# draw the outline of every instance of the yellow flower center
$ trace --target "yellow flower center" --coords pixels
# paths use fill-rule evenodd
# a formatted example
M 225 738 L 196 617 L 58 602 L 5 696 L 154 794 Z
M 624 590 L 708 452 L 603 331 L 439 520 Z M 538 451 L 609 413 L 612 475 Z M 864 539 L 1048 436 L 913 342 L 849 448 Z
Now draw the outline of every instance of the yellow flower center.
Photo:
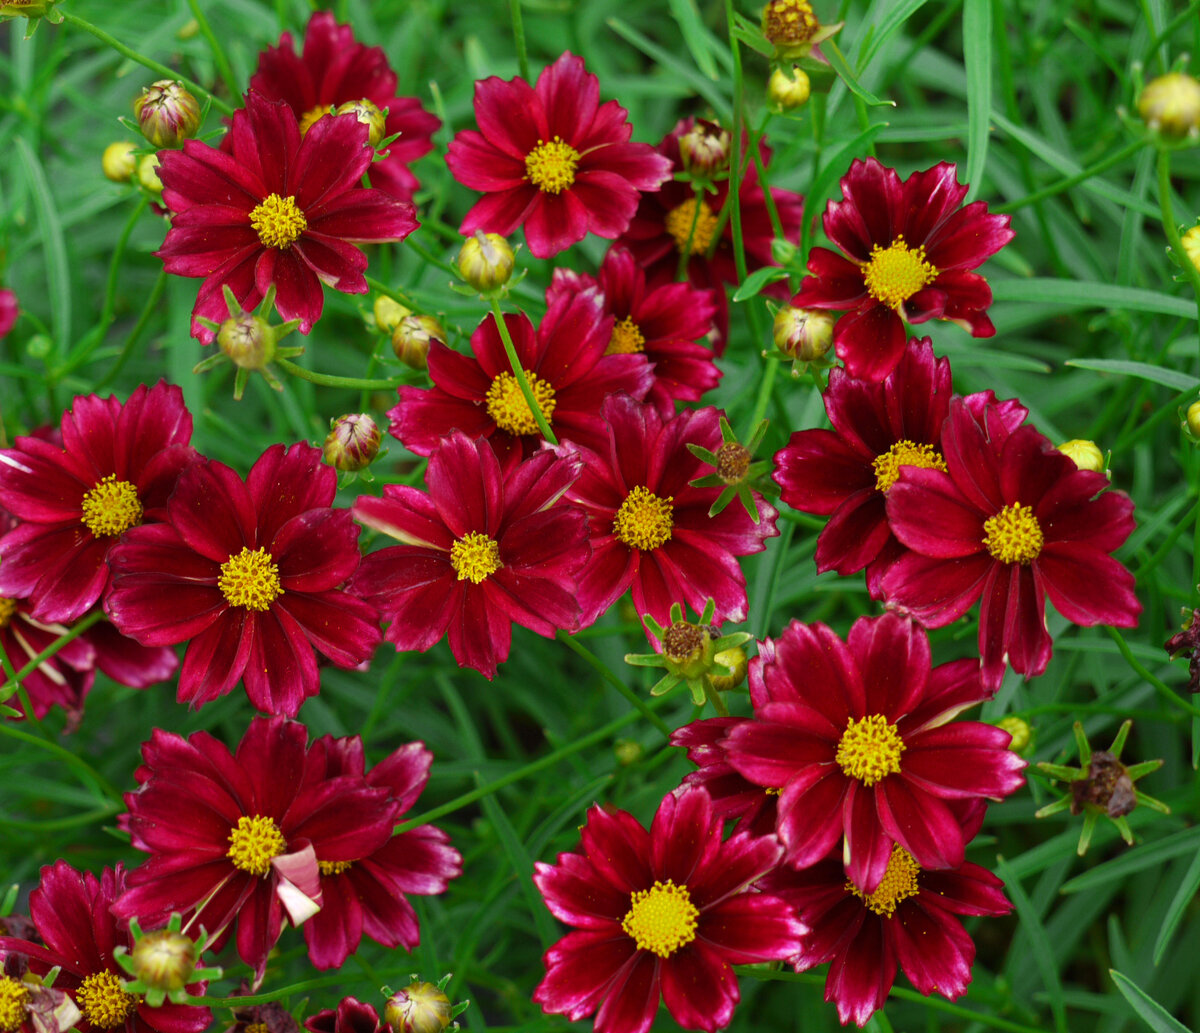
M 903 235 L 899 235 L 886 249 L 877 244 L 873 246 L 870 258 L 864 269 L 865 283 L 869 293 L 880 302 L 895 310 L 912 296 L 937 277 L 939 271 L 926 260 L 924 245 L 911 250 L 905 242 Z
M 836 760 L 846 775 L 857 780 L 870 787 L 885 777 L 900 772 L 900 757 L 905 748 L 895 725 L 889 723 L 883 714 L 874 714 L 858 720 L 848 719 L 847 727 L 839 742 Z
M 919 893 L 917 878 L 920 868 L 909 853 L 897 844 L 893 848 L 884 877 L 875 891 L 869 895 L 865 894 L 851 881 L 845 883 L 846 890 L 863 900 L 866 907 L 882 917 L 891 918 L 900 902 Z
M 26 1019 L 31 992 L 21 981 L 3 975 L 0 979 L 0 1030 L 4 1033 L 15 1033 Z
M 335 875 L 343 873 L 349 869 L 352 865 L 354 861 L 318 861 L 318 867 L 321 874 L 326 875 Z
M 258 1022 L 247 1025 L 244 1030 L 244 1033 L 270 1033 L 270 1028 L 265 1022 Z
M 6 597 L 0 596 L 0 629 L 7 627 L 10 623 L 17 610 L 18 604 L 16 600 Z
M 514 375 L 506 372 L 496 375 L 486 394 L 486 406 L 488 414 L 499 428 L 516 436 L 539 434 L 539 429 L 533 413 Z M 554 390 L 550 383 L 525 369 L 525 374 L 538 407 L 546 422 L 550 424 L 556 404 Z
M 122 990 L 120 979 L 112 972 L 106 970 L 87 976 L 75 992 L 76 1002 L 88 1023 L 97 1028 L 111 1028 L 122 1024 L 137 1005 L 137 997 Z
M 928 444 L 918 444 L 906 439 L 893 444 L 887 452 L 876 457 L 873 461 L 873 466 L 876 476 L 876 489 L 885 494 L 896 482 L 902 467 L 907 466 L 928 469 L 936 469 L 946 472 L 947 466 L 941 454 Z
M 699 911 L 692 902 L 686 886 L 676 886 L 672 880 L 664 882 L 656 880 L 651 889 L 632 893 L 630 909 L 622 920 L 622 929 L 635 940 L 638 949 L 651 951 L 661 958 L 667 958 L 676 950 L 690 943 L 695 937 Z
M 450 560 L 458 580 L 468 580 L 475 584 L 480 584 L 503 565 L 500 560 L 497 543 L 487 535 L 479 532 L 470 532 L 455 541 L 450 550 Z
M 991 555 L 1002 563 L 1027 565 L 1037 558 L 1044 543 L 1043 534 L 1031 506 L 1022 506 L 1018 503 L 1012 503 L 984 522 L 984 536 L 983 543 Z
M 240 817 L 235 828 L 231 829 L 228 839 L 231 845 L 226 855 L 237 868 L 258 877 L 263 877 L 269 872 L 272 859 L 286 852 L 286 841 L 281 831 L 270 817 L 256 815 Z
M 645 551 L 651 551 L 660 547 L 671 538 L 673 525 L 673 497 L 662 499 L 644 487 L 638 486 L 631 490 L 621 505 L 614 519 L 614 531 L 618 538 L 629 547 Z
M 525 156 L 526 178 L 542 192 L 557 194 L 572 185 L 575 179 L 576 168 L 581 156 L 573 147 L 561 140 L 560 136 L 556 136 L 549 142 L 539 140 L 537 146 Z
M 793 44 L 807 41 L 813 36 L 819 27 L 819 23 L 808 0 L 770 0 L 763 12 L 762 25 L 763 33 L 770 42 Z
M 251 211 L 250 218 L 251 225 L 257 233 L 263 246 L 284 249 L 288 247 L 307 230 L 307 222 L 303 213 L 297 205 L 294 196 L 282 197 L 278 194 L 272 193 Z
M 610 340 L 605 352 L 606 355 L 639 353 L 645 351 L 645 339 L 638 326 L 629 316 L 615 323 Z
M 218 586 L 230 604 L 257 611 L 266 611 L 276 597 L 282 593 L 277 566 L 273 563 L 272 558 L 265 548 L 251 550 L 244 546 L 240 553 L 232 556 L 221 565 Z
M 109 474 L 83 495 L 81 520 L 95 537 L 113 537 L 121 534 L 130 527 L 140 523 L 144 512 L 135 487 L 131 482 L 116 479 L 116 474 Z
M 299 128 L 302 138 L 319 119 L 332 113 L 330 106 L 317 106 L 306 112 L 299 120 Z
M 665 224 L 667 232 L 675 239 L 678 250 L 681 254 L 688 250 L 689 236 L 691 241 L 690 254 L 701 254 L 707 251 L 711 243 L 718 221 L 717 216 L 705 201 L 699 201 L 699 211 L 697 215 L 697 201 L 692 197 L 670 211 L 666 217 Z

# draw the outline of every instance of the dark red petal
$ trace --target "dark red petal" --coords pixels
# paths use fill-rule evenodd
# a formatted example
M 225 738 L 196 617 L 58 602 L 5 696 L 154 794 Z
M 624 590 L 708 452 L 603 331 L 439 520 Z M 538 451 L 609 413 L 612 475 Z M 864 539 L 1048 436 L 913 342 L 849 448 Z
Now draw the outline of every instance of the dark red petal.
M 643 1012 L 648 1011 L 638 1027 L 648 1031 L 658 1006 L 659 992 L 653 964 L 647 973 L 640 974 L 634 988 L 629 987 L 628 979 L 636 965 L 637 952 L 633 941 L 614 923 L 608 930 L 572 932 L 549 949 L 543 958 L 547 973 L 533 993 L 533 999 L 548 1014 L 561 1013 L 574 1021 L 592 1014 L 603 1004 L 615 996 L 625 998 L 633 988 L 641 995 L 640 1006 Z
M 796 778 L 785 787 L 778 805 L 777 832 L 787 851 L 786 860 L 789 865 L 800 868 L 817 862 L 830 852 L 842 837 L 844 828 L 843 803 L 849 780 L 836 765 L 827 765 L 816 781 L 801 777 Z
M 964 843 L 961 825 L 951 809 L 941 800 L 900 776 L 890 775 L 877 784 L 875 795 L 879 818 L 884 831 L 909 852 L 922 868 L 952 868 L 962 864 L 964 857 Z
M 712 1033 L 728 1025 L 740 996 L 736 975 L 723 957 L 703 940 L 698 938 L 684 948 L 677 951 L 662 964 L 662 991 L 664 1003 L 676 1022 L 688 1029 L 701 1029 Z
M 1045 547 L 1035 562 L 1044 589 L 1055 609 L 1070 620 L 1085 626 L 1104 624 L 1120 627 L 1134 627 L 1143 608 L 1136 595 L 1133 575 L 1118 561 L 1094 548 L 1093 543 L 1060 541 Z
M 938 909 L 923 909 L 920 897 L 915 901 L 906 901 L 901 904 L 890 926 L 892 939 L 900 966 L 918 991 L 927 996 L 936 992 L 952 1001 L 963 994 L 971 980 L 971 967 L 975 954 L 974 943 L 958 921 Z
M 749 892 L 736 895 L 703 912 L 697 934 L 700 939 L 715 946 L 723 958 L 730 964 L 752 964 L 772 960 L 786 960 L 799 952 L 802 937 L 806 931 L 806 925 L 795 917 L 792 907 L 779 898 L 766 893 Z
M 526 237 L 531 254 L 538 258 L 549 258 L 582 239 L 589 231 L 589 213 L 582 200 L 573 189 L 569 188 L 559 194 L 541 193 L 530 209 L 524 223 Z
M 849 374 L 858 378 L 880 382 L 893 371 L 904 353 L 906 334 L 900 317 L 888 307 L 873 301 L 865 306 L 841 317 L 834 326 L 834 344 L 837 356 L 842 359 Z
M 849 497 L 833 514 L 818 538 L 816 561 L 818 571 L 834 570 L 844 576 L 861 570 L 873 561 L 892 538 L 887 519 L 883 495 L 872 486 Z
M 955 620 L 968 610 L 983 592 L 985 579 L 995 564 L 989 554 L 979 554 L 952 559 L 940 559 L 909 553 L 896 561 L 883 575 L 882 587 L 885 598 L 909 611 L 928 627 L 940 627 Z
M 177 700 L 199 706 L 230 691 L 240 678 L 250 654 L 251 636 L 243 632 L 247 611 L 240 608 L 229 608 L 204 631 L 192 638 L 184 657 L 177 693 Z
M 624 811 L 608 812 L 597 805 L 588 810 L 587 822 L 581 831 L 582 846 L 585 854 L 600 876 L 623 893 L 630 893 L 647 889 L 653 881 L 649 860 L 651 846 L 649 834 L 631 815 Z
M 877 812 L 875 788 L 862 785 L 855 780 L 850 780 L 845 798 L 843 818 L 845 837 L 846 874 L 849 879 L 865 893 L 874 893 L 885 875 L 892 854 L 893 840 L 883 829 Z
M 797 509 L 821 515 L 829 515 L 855 493 L 875 489 L 876 478 L 871 462 L 874 457 L 868 457 L 835 433 L 821 428 L 795 432 L 786 446 L 776 454 L 774 478 L 781 488 L 783 501 Z
M 557 864 L 552 866 L 539 862 L 535 863 L 533 879 L 552 914 L 564 922 L 576 928 L 611 929 L 614 922 L 619 922 L 630 909 L 632 897 L 599 877 L 587 859 L 578 854 L 564 853 L 559 856 Z
M 905 738 L 906 747 L 902 759 L 903 777 L 917 780 L 923 789 L 943 798 L 965 798 L 984 796 L 999 799 L 1015 791 L 1024 781 L 1020 773 L 1026 765 L 1009 747 L 1002 728 L 976 722 L 963 721 L 928 729 Z
M 910 620 L 892 612 L 876 618 L 862 617 L 854 623 L 847 638 L 847 645 L 855 657 L 866 693 L 865 714 L 884 714 L 891 723 L 907 714 L 924 696 L 931 665 L 931 654 L 927 634 Z
M 836 1002 L 839 1018 L 843 1025 L 851 1021 L 860 1026 L 864 1026 L 873 1013 L 882 1007 L 895 979 L 896 965 L 895 951 L 880 919 L 868 914 L 857 935 L 845 942 L 842 952 L 833 957 L 826 982 L 825 997 L 826 1002 Z
M 984 550 L 984 516 L 960 492 L 955 481 L 941 470 L 910 467 L 900 467 L 900 477 L 887 493 L 887 517 L 893 533 L 901 543 L 925 556 L 945 559 L 971 556 Z

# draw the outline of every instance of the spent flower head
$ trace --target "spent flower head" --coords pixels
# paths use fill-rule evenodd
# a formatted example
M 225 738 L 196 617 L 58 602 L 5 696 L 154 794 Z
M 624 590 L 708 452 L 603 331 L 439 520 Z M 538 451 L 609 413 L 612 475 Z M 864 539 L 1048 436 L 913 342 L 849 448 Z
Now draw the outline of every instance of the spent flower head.
M 719 423 L 723 444 L 714 452 L 694 443 L 686 444 L 690 452 L 703 462 L 715 468 L 715 473 L 706 475 L 688 482 L 695 487 L 721 487 L 722 491 L 710 507 L 709 516 L 714 516 L 722 511 L 736 496 L 755 524 L 759 522 L 758 509 L 753 496 L 755 490 L 763 491 L 762 479 L 773 468 L 769 460 L 753 461 L 753 455 L 764 436 L 769 423 L 766 419 L 761 421 L 745 444 L 738 441 L 727 419 L 721 415 Z
M 215 334 L 220 353 L 203 360 L 193 368 L 193 373 L 203 373 L 227 360 L 235 366 L 234 399 L 240 401 L 251 372 L 259 372 L 273 389 L 281 392 L 284 388 L 269 366 L 277 358 L 290 358 L 304 352 L 303 346 L 279 348 L 277 343 L 300 325 L 301 320 L 295 319 L 276 325 L 269 323 L 275 296 L 275 286 L 270 287 L 256 312 L 244 311 L 230 287 L 225 285 L 223 289 L 229 317 L 219 324 L 200 316 L 197 321 Z
M 821 25 L 809 0 L 768 0 L 762 14 L 761 27 L 764 36 L 775 48 L 775 54 L 778 59 L 788 59 L 808 56 L 813 48 L 839 31 L 843 24 Z

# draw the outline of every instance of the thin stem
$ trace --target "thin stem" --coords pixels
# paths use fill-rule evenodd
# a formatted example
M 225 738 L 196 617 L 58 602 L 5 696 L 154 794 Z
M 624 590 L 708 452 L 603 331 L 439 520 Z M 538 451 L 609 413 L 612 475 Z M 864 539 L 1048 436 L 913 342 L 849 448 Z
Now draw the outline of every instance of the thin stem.
M 558 441 L 538 403 L 517 354 L 503 315 L 498 299 L 493 297 L 490 302 L 495 322 L 517 383 L 542 436 L 552 445 L 557 446 Z
M 1157 678 L 1134 657 L 1129 647 L 1120 634 L 1115 628 L 1106 626 L 1106 630 L 1116 643 L 1121 654 L 1128 664 L 1139 676 L 1152 685 L 1163 698 L 1194 716 L 1200 716 L 1200 709 L 1186 701 Z
M 704 202 L 702 198 L 703 190 L 697 190 L 693 184 L 693 212 L 688 234 L 685 244 L 681 247 L 675 277 L 677 281 L 684 281 L 687 277 L 688 264 L 692 255 L 693 242 L 700 215 L 702 210 L 701 206 Z
M 1170 151 L 1166 149 L 1159 149 L 1157 164 L 1159 202 L 1163 227 L 1174 255 L 1179 262 L 1195 293 L 1200 314 L 1200 270 L 1190 258 L 1182 243 L 1173 213 L 1171 201 Z
M 739 44 L 734 34 L 736 26 L 733 0 L 725 0 L 728 30 L 733 61 L 734 85 L 732 137 L 734 155 L 740 158 L 743 124 L 744 86 Z M 736 159 L 730 163 L 729 189 L 726 206 L 732 207 L 731 218 L 734 256 L 738 282 L 744 282 L 747 272 L 741 221 L 740 202 L 740 193 L 742 174 L 742 163 Z M 755 141 L 749 141 L 752 148 Z
M 781 358 L 776 354 L 770 354 L 766 359 L 765 368 L 759 389 L 751 421 L 748 423 L 745 437 L 749 437 L 759 425 L 765 416 L 767 407 L 769 403 Z
M 521 0 L 509 0 L 510 13 L 513 31 L 514 41 L 517 52 L 519 67 L 519 73 L 522 79 L 528 80 L 530 76 L 525 36 L 521 8 Z
M 94 390 L 98 392 L 115 380 L 131 356 L 135 345 L 145 327 L 156 310 L 167 284 L 167 273 L 162 269 L 157 278 L 138 320 L 128 336 L 116 361 L 108 371 L 97 383 Z
M 997 206 L 989 206 L 989 211 L 996 214 L 1010 213 L 1066 191 L 1073 187 L 1094 177 L 1125 160 L 1140 150 L 1145 144 L 1139 140 L 1135 140 L 1126 147 L 1075 174 L 1058 181 L 1015 201 Z
M 346 975 L 341 972 L 334 975 L 319 977 L 276 989 L 270 993 L 254 995 L 235 995 L 227 997 L 195 996 L 187 995 L 186 1004 L 207 1006 L 224 1005 L 239 1008 L 272 1003 L 292 995 L 302 993 L 310 989 L 326 986 L 336 986 L 346 982 Z
M 14 726 L 9 721 L 0 722 L 0 734 L 39 747 L 59 758 L 68 766 L 76 769 L 87 776 L 104 794 L 114 800 L 123 804 L 122 794 L 85 760 L 49 739 L 41 738 Z
M 239 96 L 241 92 L 240 85 L 224 51 L 212 30 L 198 0 L 188 0 L 189 7 L 197 23 L 198 28 L 208 43 L 219 73 L 224 81 L 231 95 L 235 97 Z
M 565 644 L 588 663 L 602 678 L 619 691 L 624 698 L 640 711 L 645 718 L 653 724 L 665 736 L 669 737 L 672 732 L 671 728 L 649 708 L 645 702 L 639 697 L 594 654 L 580 643 L 574 641 L 569 634 L 559 631 L 555 637 Z
M 703 679 L 706 698 L 712 705 L 719 716 L 724 717 L 729 717 L 729 710 L 720 693 L 712 683 L 709 677 L 706 674 Z
M 285 358 L 276 357 L 273 362 L 290 374 L 307 381 L 325 386 L 367 390 L 375 390 L 394 389 L 402 382 L 398 380 L 370 379 L 346 377 L 317 373 L 306 369 Z

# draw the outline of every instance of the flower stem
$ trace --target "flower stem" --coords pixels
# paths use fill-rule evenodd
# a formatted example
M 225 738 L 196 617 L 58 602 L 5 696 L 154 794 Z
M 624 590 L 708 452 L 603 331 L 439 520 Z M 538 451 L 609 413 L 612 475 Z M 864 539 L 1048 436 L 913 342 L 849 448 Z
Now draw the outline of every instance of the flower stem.
M 552 445 L 558 446 L 558 441 L 538 403 L 517 354 L 503 315 L 498 299 L 493 297 L 490 302 L 495 321 L 515 378 L 523 396 L 543 437 Z
M 1015 201 L 993 207 L 989 205 L 989 212 L 996 214 L 1007 214 L 1067 191 L 1071 188 L 1096 176 L 1125 160 L 1140 150 L 1144 145 L 1142 140 L 1134 140 L 1126 147 L 1073 175 L 1060 180 Z
M 135 345 L 152 316 L 157 310 L 159 301 L 166 288 L 167 282 L 167 274 L 165 269 L 160 271 L 138 319 L 127 338 L 116 361 L 97 383 L 94 390 L 98 392 L 115 380 L 131 356 Z
M 744 282 L 747 272 L 740 209 L 740 194 L 742 174 L 741 151 L 743 128 L 744 86 L 740 49 L 735 32 L 736 26 L 733 0 L 726 0 L 725 4 L 733 65 L 733 78 L 734 88 L 732 137 L 734 158 L 731 162 L 727 206 L 731 206 L 731 221 L 735 266 L 739 283 Z M 751 139 L 748 144 L 753 148 L 757 143 Z
M 517 51 L 520 77 L 528 81 L 530 74 L 521 7 L 521 0 L 509 0 L 510 13 L 515 46 Z
M 317 373 L 306 369 L 285 358 L 276 357 L 273 361 L 283 370 L 301 379 L 325 386 L 367 390 L 394 389 L 400 384 L 400 380 L 369 379 L 346 377 Z
M 751 420 L 748 424 L 743 440 L 750 437 L 758 426 L 764 419 L 780 363 L 780 357 L 776 354 L 770 354 L 765 361 L 765 367 Z
M 693 200 L 694 208 L 687 238 L 685 244 L 680 250 L 675 279 L 680 282 L 686 280 L 688 265 L 692 255 L 693 242 L 701 211 L 703 191 L 697 190 L 693 184 Z
M 86 776 L 87 780 L 92 783 L 106 796 L 123 805 L 121 792 L 85 760 L 49 739 L 38 737 L 3 720 L 0 724 L 0 734 L 38 747 L 45 750 L 61 760 L 69 767 L 76 769 L 79 774 Z
M 665 736 L 669 737 L 671 733 L 670 727 L 650 709 L 644 701 L 639 697 L 594 654 L 580 643 L 574 641 L 569 634 L 560 630 L 556 635 L 557 639 L 565 644 L 588 663 L 607 682 L 615 688 L 655 726 Z
M 234 73 L 227 57 L 205 16 L 198 0 L 188 0 L 189 7 L 200 31 L 208 43 L 213 55 L 215 64 L 231 95 L 237 97 L 241 92 L 239 81 Z
M 729 710 L 720 693 L 713 685 L 710 678 L 705 673 L 703 680 L 706 698 L 713 706 L 718 716 L 725 717 L 729 716 Z
M 1135 658 L 1127 643 L 1118 631 L 1109 625 L 1104 628 L 1114 640 L 1121 654 L 1130 667 L 1142 678 L 1147 682 L 1165 699 L 1193 716 L 1200 716 L 1200 709 L 1188 702 L 1178 695 L 1153 674 Z
M 1179 262 L 1195 293 L 1200 314 L 1200 271 L 1185 250 L 1178 231 L 1171 203 L 1170 152 L 1165 148 L 1158 151 L 1157 164 L 1159 204 L 1164 231 L 1173 252 Z

